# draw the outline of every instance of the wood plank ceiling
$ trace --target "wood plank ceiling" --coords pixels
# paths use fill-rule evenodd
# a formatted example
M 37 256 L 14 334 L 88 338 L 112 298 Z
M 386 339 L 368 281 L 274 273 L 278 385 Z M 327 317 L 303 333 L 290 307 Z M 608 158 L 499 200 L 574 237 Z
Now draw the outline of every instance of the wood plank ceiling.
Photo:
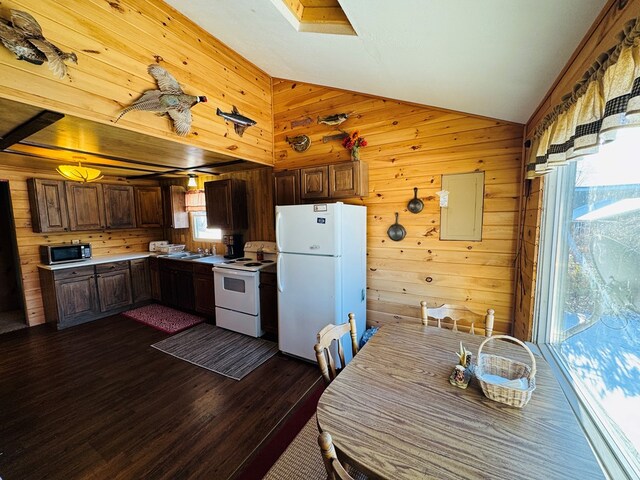
M 81 163 L 101 169 L 105 175 L 132 178 L 142 178 L 152 176 L 183 176 L 190 172 L 208 175 L 214 175 L 263 166 L 251 162 L 211 152 L 203 149 L 110 126 L 68 115 L 64 115 L 6 99 L 0 99 L 0 150 L 29 157 L 31 167 L 54 171 L 60 163 Z M 23 166 L 25 161 L 16 156 L 7 156 L 2 162 L 11 166 Z M 43 121 L 43 117 L 53 117 L 48 121 Z

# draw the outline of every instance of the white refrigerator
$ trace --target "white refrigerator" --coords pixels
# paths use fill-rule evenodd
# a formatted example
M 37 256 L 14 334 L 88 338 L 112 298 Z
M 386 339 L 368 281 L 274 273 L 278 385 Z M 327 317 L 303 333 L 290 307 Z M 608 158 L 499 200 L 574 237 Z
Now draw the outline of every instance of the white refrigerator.
M 327 323 L 340 324 L 348 322 L 348 313 L 355 313 L 359 342 L 366 328 L 366 207 L 337 203 L 283 206 L 276 206 L 276 240 L 278 251 L 277 269 L 278 283 L 278 323 L 279 348 L 284 353 L 316 362 L 314 345 L 317 341 L 317 334 Z M 342 340 L 346 363 L 351 359 L 350 337 L 346 335 Z

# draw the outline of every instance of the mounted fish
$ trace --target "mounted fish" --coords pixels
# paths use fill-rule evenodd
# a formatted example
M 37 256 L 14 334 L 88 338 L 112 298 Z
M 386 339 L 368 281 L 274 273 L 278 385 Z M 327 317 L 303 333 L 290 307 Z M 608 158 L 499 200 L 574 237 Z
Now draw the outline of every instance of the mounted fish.
M 232 106 L 232 112 L 228 113 L 222 112 L 218 107 L 216 113 L 227 121 L 231 121 L 234 125 L 234 129 L 237 134 L 242 138 L 244 132 L 247 128 L 256 124 L 257 122 L 245 116 L 240 114 L 236 106 Z
M 67 72 L 67 67 L 64 62 L 68 59 L 77 65 L 77 57 L 75 53 L 65 53 L 45 38 L 40 26 L 33 16 L 23 11 L 11 10 L 11 22 L 7 24 L 0 19 L 0 40 L 5 47 L 15 54 L 18 60 L 23 60 L 36 65 L 41 65 L 46 61 L 53 74 L 59 78 L 63 78 Z
M 324 124 L 334 126 L 340 125 L 349 118 L 349 114 L 344 113 L 336 114 L 317 118 L 318 124 Z
M 116 119 L 116 122 L 125 114 L 133 110 L 153 111 L 160 115 L 167 115 L 173 120 L 173 128 L 176 133 L 181 136 L 185 136 L 189 134 L 191 127 L 192 119 L 190 108 L 199 103 L 207 102 L 206 96 L 195 96 L 185 94 L 176 79 L 166 70 L 162 67 L 156 64 L 152 64 L 148 66 L 148 72 L 156 80 L 159 90 L 148 90 L 144 92 L 142 96 L 131 105 L 123 109 Z
M 311 142 L 310 138 L 306 135 L 302 134 L 304 135 L 300 135 L 293 137 L 286 137 L 286 140 L 290 145 L 294 151 L 299 152 L 303 152 L 309 149 Z

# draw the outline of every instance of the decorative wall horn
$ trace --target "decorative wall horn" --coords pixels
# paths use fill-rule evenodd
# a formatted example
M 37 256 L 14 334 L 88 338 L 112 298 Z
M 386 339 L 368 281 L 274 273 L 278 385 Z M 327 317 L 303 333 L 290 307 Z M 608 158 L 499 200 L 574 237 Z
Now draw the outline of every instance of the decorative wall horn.
M 309 149 L 311 142 L 310 138 L 306 135 L 302 134 L 304 135 L 300 135 L 293 137 L 286 137 L 286 140 L 290 145 L 294 151 L 299 152 L 303 152 Z

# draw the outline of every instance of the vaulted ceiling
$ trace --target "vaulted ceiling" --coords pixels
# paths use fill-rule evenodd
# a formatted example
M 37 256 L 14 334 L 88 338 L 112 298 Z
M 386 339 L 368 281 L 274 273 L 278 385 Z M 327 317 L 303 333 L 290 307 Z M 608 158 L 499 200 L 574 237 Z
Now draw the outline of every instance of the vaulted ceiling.
M 357 35 L 317 33 L 297 30 L 290 9 L 336 2 L 332 0 L 164 0 L 272 76 L 330 86 L 522 123 L 527 121 L 605 4 L 606 0 L 455 0 L 338 0 Z

